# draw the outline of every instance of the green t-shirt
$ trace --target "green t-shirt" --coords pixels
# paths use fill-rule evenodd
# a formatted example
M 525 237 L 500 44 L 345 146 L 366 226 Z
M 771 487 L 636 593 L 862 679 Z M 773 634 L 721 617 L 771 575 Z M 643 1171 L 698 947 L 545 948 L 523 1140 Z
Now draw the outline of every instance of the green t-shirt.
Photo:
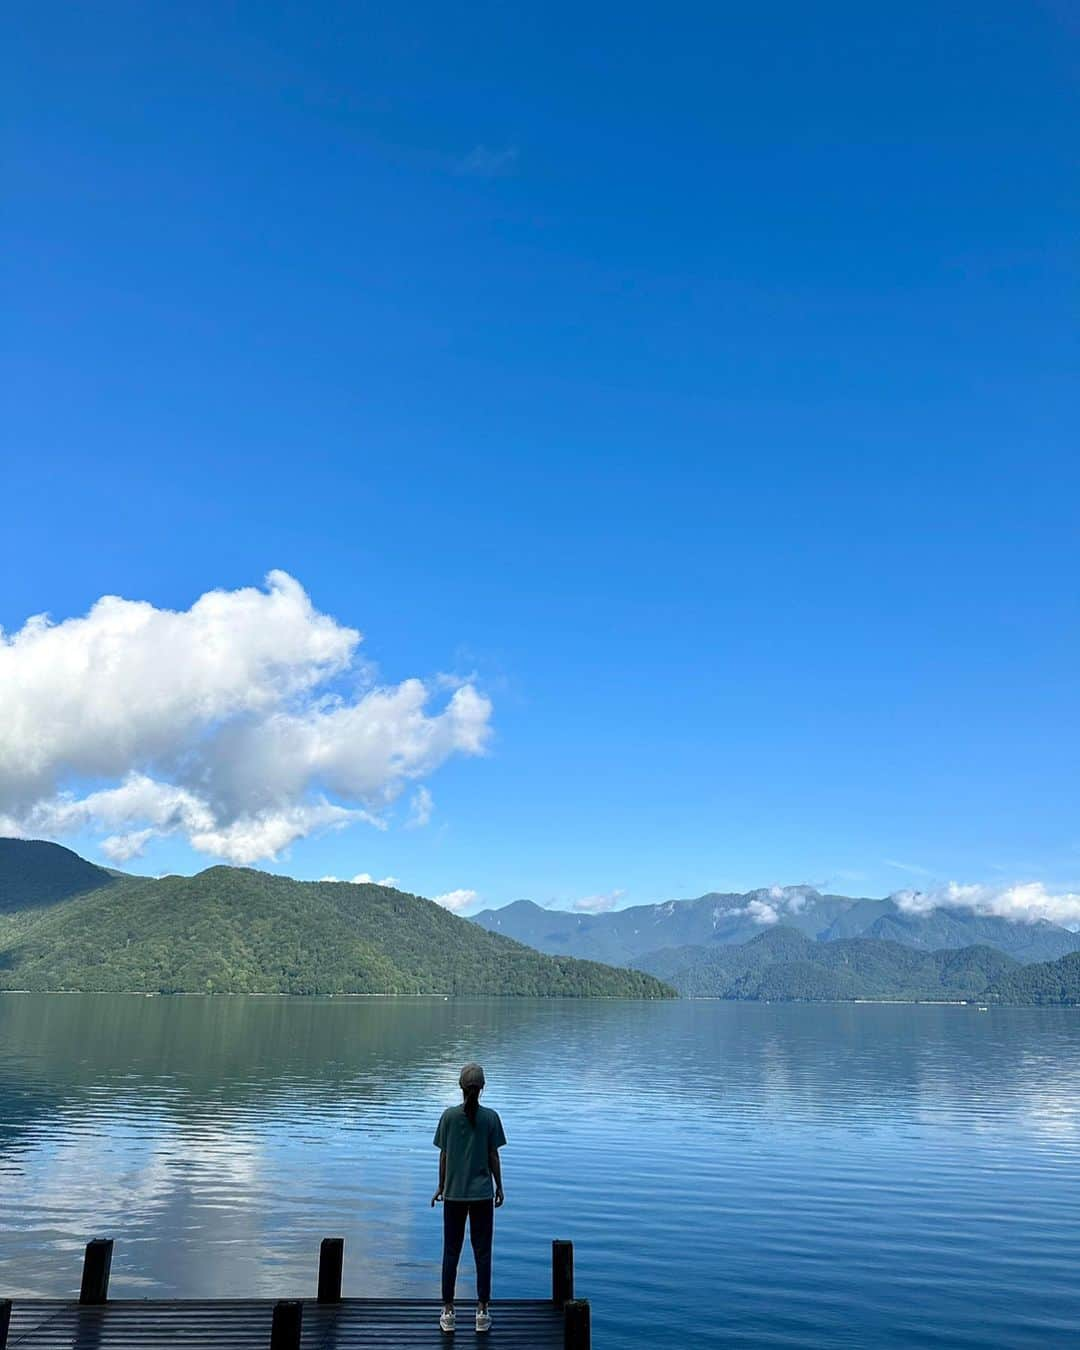
M 489 1150 L 501 1148 L 507 1142 L 498 1112 L 479 1105 L 474 1126 L 470 1123 L 461 1104 L 444 1110 L 435 1132 L 433 1144 L 446 1152 L 446 1169 L 443 1195 L 445 1200 L 458 1201 L 490 1200 L 493 1195 L 493 1180 L 488 1160 Z

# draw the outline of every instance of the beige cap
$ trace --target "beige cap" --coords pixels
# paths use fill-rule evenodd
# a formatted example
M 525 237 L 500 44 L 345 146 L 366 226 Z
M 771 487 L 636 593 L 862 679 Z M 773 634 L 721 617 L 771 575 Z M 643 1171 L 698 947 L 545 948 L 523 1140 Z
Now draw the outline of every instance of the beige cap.
M 485 1086 L 485 1077 L 483 1068 L 477 1063 L 470 1062 L 462 1068 L 459 1078 L 459 1086 L 463 1089 L 473 1086 L 480 1087 Z

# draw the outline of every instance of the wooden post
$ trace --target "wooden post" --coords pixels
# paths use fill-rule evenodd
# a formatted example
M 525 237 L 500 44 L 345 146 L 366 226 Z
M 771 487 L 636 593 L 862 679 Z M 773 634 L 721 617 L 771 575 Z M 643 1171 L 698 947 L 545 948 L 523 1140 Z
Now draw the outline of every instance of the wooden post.
M 587 1300 L 570 1300 L 564 1304 L 564 1350 L 591 1350 L 591 1324 L 590 1305 Z
M 561 1306 L 574 1297 L 573 1243 L 567 1240 L 553 1240 L 552 1245 L 552 1301 Z
M 344 1238 L 324 1238 L 321 1243 L 318 1282 L 318 1303 L 335 1303 L 341 1301 Z
M 10 1299 L 0 1299 L 0 1350 L 6 1350 L 8 1340 L 12 1303 Z
M 86 1244 L 79 1302 L 84 1305 L 95 1305 L 104 1304 L 107 1300 L 113 1248 L 113 1239 L 95 1239 Z
M 270 1344 L 270 1350 L 300 1350 L 302 1325 L 303 1304 L 301 1300 L 280 1300 L 274 1304 Z

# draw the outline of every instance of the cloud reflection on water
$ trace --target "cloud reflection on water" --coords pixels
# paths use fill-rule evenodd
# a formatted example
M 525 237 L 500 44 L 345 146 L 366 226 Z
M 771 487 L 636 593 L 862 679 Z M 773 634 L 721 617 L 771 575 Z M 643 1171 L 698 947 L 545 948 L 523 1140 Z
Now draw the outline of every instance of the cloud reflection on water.
M 904 1217 L 932 1206 L 937 1185 L 974 1215 L 1015 1205 L 1021 1184 L 1033 1196 L 1080 1172 L 1080 1017 L 1058 1010 L 997 1010 L 984 1016 L 965 1008 L 526 1001 L 208 999 L 33 995 L 0 997 L 0 1173 L 5 1193 L 0 1276 L 7 1292 L 63 1293 L 75 1287 L 81 1243 L 102 1231 L 118 1236 L 113 1283 L 118 1293 L 251 1294 L 310 1293 L 319 1238 L 342 1233 L 347 1239 L 346 1289 L 369 1294 L 431 1294 L 440 1225 L 427 1203 L 435 1172 L 430 1132 L 465 1060 L 480 1058 L 508 1130 L 508 1208 L 499 1216 L 503 1279 L 518 1294 L 543 1293 L 548 1241 L 566 1228 L 582 1233 L 596 1255 L 622 1226 L 640 1224 L 645 1202 L 654 1234 L 666 1233 L 666 1203 L 695 1218 L 703 1251 L 724 1248 L 725 1229 L 768 1238 L 767 1206 L 781 1196 L 807 1253 L 843 1244 L 838 1222 L 874 1226 L 885 1203 Z M 678 1140 L 678 1169 L 654 1143 L 658 1138 Z

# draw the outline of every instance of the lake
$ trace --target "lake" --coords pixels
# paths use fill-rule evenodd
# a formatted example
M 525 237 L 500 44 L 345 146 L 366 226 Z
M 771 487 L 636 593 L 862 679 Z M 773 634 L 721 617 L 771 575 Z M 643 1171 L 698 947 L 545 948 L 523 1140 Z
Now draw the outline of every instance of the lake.
M 607 1350 L 666 1343 L 707 1347 L 1036 1347 L 1080 1345 L 1080 1011 L 954 1007 L 482 1000 L 477 1001 L 0 995 L 0 1294 L 66 1296 L 77 1289 L 83 1244 L 91 1236 L 114 1236 L 114 1295 L 288 1296 L 312 1292 L 320 1237 L 346 1237 L 345 1294 L 437 1297 L 442 1214 L 428 1205 L 438 1174 L 431 1136 L 441 1108 L 455 1100 L 459 1065 L 476 1057 L 489 1074 L 485 1103 L 501 1111 L 509 1141 L 503 1153 L 507 1204 L 496 1216 L 495 1298 L 548 1296 L 551 1238 L 575 1240 L 578 1293 L 593 1300 L 594 1345 Z M 472 1298 L 471 1256 L 464 1257 L 458 1296 Z

